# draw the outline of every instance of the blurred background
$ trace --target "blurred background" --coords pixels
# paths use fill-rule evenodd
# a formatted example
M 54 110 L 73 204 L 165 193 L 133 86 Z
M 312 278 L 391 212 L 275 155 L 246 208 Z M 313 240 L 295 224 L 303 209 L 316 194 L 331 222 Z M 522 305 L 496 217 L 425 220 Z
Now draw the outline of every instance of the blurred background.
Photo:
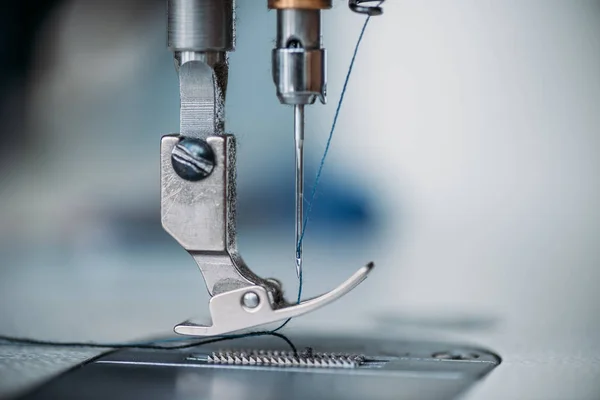
M 600 297 L 597 286 L 600 281 L 600 157 L 600 2 L 595 0 L 415 1 L 387 0 L 384 16 L 372 19 L 358 57 L 309 224 L 305 244 L 305 296 L 315 295 L 334 287 L 371 259 L 378 265 L 373 275 L 350 295 L 326 309 L 293 322 L 290 329 L 342 330 L 408 336 L 414 334 L 473 342 L 499 352 L 505 362 L 474 392 L 490 399 L 501 388 L 504 398 L 599 398 L 595 377 L 600 377 Z M 0 334 L 62 340 L 128 340 L 169 332 L 179 321 L 207 312 L 207 292 L 195 262 L 161 229 L 159 203 L 159 137 L 179 130 L 178 82 L 170 51 L 166 47 L 166 12 L 163 0 L 29 0 L 2 4 L 0 33 Z M 237 50 L 231 55 L 225 129 L 238 137 L 239 246 L 249 266 L 258 274 L 282 279 L 289 298 L 295 298 L 292 110 L 278 103 L 270 73 L 270 53 L 275 37 L 275 15 L 266 10 L 266 1 L 237 0 Z M 309 107 L 307 114 L 307 188 L 311 188 L 356 40 L 364 19 L 348 10 L 344 1 L 336 1 L 334 9 L 324 13 L 324 40 L 329 60 L 328 105 Z

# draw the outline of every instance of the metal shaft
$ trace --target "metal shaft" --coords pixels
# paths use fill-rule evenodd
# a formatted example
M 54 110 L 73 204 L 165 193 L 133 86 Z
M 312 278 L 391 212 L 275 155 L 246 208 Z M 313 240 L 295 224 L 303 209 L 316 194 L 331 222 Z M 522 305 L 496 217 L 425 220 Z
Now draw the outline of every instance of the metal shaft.
M 167 39 L 169 49 L 173 52 L 180 83 L 180 134 L 187 137 L 203 138 L 224 132 L 224 106 L 228 75 L 228 64 L 227 53 L 235 49 L 235 21 L 234 16 L 235 0 L 167 0 Z
M 222 52 L 233 51 L 235 46 L 234 19 L 235 0 L 167 0 L 168 31 L 168 47 L 174 52 L 192 51 L 213 52 Z
M 296 174 L 295 178 L 296 188 L 296 218 L 295 223 L 296 233 L 295 237 L 296 263 L 296 270 L 298 278 L 302 271 L 302 245 L 301 241 L 302 237 L 304 214 L 303 210 L 304 188 L 304 105 L 294 105 L 294 128 L 295 150 L 295 160 Z
M 303 203 L 304 193 L 304 162 L 303 157 L 304 135 L 304 113 L 305 105 L 313 104 L 318 97 L 325 104 L 326 94 L 325 51 L 322 47 L 321 38 L 321 9 L 331 8 L 331 0 L 269 0 L 269 7 L 277 10 L 277 35 L 276 46 L 272 53 L 273 69 L 273 78 L 277 91 L 277 95 L 281 103 L 294 106 L 294 125 L 296 182 L 295 201 L 296 205 L 295 222 L 295 255 L 297 275 L 299 279 L 302 271 L 302 245 L 304 221 Z

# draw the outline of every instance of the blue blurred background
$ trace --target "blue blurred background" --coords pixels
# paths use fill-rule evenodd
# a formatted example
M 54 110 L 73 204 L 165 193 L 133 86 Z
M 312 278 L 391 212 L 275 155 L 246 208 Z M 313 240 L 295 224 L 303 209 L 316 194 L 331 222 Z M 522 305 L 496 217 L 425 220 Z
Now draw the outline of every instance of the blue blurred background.
M 599 357 L 600 301 L 596 284 L 600 281 L 600 179 L 600 2 L 591 0 L 421 1 L 388 0 L 384 16 L 372 20 L 358 58 L 305 241 L 306 296 L 331 289 L 366 262 L 374 260 L 378 267 L 371 278 L 352 294 L 325 310 L 293 322 L 298 329 L 339 329 L 446 335 L 491 346 L 527 375 L 527 360 L 537 360 L 536 372 L 560 358 Z M 126 340 L 169 331 L 173 325 L 191 316 L 207 312 L 207 293 L 193 260 L 159 227 L 159 138 L 178 131 L 178 85 L 171 54 L 166 48 L 165 2 L 144 0 L 78 1 L 28 1 L 6 6 L 0 26 L 1 87 L 0 98 L 0 333 L 55 339 Z M 296 289 L 294 260 L 292 110 L 277 103 L 271 78 L 270 55 L 275 33 L 275 17 L 260 0 L 238 0 L 237 50 L 232 54 L 225 127 L 238 137 L 239 246 L 249 266 L 261 275 L 281 278 L 290 299 Z M 327 137 L 343 80 L 363 20 L 336 0 L 334 9 L 324 14 L 324 41 L 329 53 L 329 104 L 312 106 L 307 113 L 307 185 L 310 189 Z M 562 379 L 532 378 L 525 382 L 500 370 L 488 378 L 527 399 L 528 387 L 553 398 L 572 386 L 594 399 L 596 387 L 588 383 L 600 370 L 573 371 L 553 364 L 551 372 Z M 484 386 L 479 392 L 489 398 L 494 390 Z

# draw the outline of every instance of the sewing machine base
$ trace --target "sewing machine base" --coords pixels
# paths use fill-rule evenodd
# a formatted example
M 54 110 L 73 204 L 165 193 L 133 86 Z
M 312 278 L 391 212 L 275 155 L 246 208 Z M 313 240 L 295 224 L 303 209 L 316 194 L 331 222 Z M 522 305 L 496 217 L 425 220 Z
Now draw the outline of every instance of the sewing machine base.
M 182 350 L 125 350 L 113 351 L 59 376 L 23 398 L 23 400 L 59 399 L 108 399 L 115 400 L 135 398 L 154 399 L 263 399 L 368 399 L 372 400 L 395 399 L 452 399 L 464 392 L 499 365 L 501 359 L 490 351 L 446 343 L 379 340 L 367 338 L 289 337 L 300 352 L 309 347 L 316 352 L 362 354 L 368 361 L 355 368 L 316 368 L 308 366 L 283 366 L 227 364 L 215 364 L 207 361 L 212 353 L 224 349 L 239 350 L 244 349 L 290 351 L 290 346 L 279 337 L 265 336 L 226 341 Z

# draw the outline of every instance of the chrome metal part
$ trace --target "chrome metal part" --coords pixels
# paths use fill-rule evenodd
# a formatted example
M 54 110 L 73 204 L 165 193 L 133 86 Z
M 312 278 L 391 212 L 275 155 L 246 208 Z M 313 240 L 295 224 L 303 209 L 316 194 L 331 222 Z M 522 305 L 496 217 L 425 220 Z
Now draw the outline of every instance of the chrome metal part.
M 260 365 L 276 367 L 295 367 L 318 368 L 357 368 L 363 364 L 366 360 L 365 356 L 356 354 L 334 353 L 300 353 L 296 354 L 291 351 L 263 350 L 223 350 L 210 353 L 203 361 L 210 364 L 246 365 L 251 366 L 256 365 Z
M 249 291 L 243 295 L 242 300 L 242 304 L 247 308 L 252 309 L 257 307 L 260 303 L 260 298 L 255 292 Z
M 174 53 L 175 65 L 180 77 L 181 119 L 180 133 L 185 136 L 201 138 L 205 138 L 210 135 L 224 133 L 224 102 L 228 76 L 228 67 L 227 52 L 235 49 L 235 20 L 234 16 L 235 4 L 234 0 L 167 0 L 168 46 Z
M 235 0 L 167 0 L 168 26 L 168 48 L 174 52 L 191 51 L 217 51 L 222 52 L 233 51 L 235 44 L 234 18 Z
M 273 65 L 272 70 L 278 97 L 281 103 L 294 106 L 295 170 L 296 195 L 295 246 L 296 273 L 300 278 L 302 269 L 302 246 L 304 187 L 303 146 L 304 142 L 304 106 L 315 102 L 316 98 L 320 99 L 323 104 L 326 100 L 326 73 L 325 69 L 326 57 L 325 51 L 321 46 L 321 22 L 320 7 L 312 7 L 302 6 L 298 3 L 290 4 L 277 4 L 277 34 L 276 47 L 273 51 L 272 56 Z M 276 7 L 271 2 L 269 6 Z
M 320 99 L 321 103 L 326 104 L 326 73 L 325 68 L 326 54 L 324 49 L 319 49 L 309 50 L 297 48 L 283 48 L 273 50 L 273 77 L 277 90 L 277 95 L 281 103 L 289 105 L 304 104 L 313 104 L 316 98 Z
M 175 327 L 175 332 L 180 334 L 198 336 L 215 336 L 299 316 L 315 310 L 343 296 L 363 281 L 374 266 L 372 263 L 361 268 L 342 284 L 329 292 L 296 304 L 282 302 L 278 303 L 272 301 L 266 288 L 262 286 L 252 286 L 229 291 L 213 296 L 209 303 L 209 307 L 212 320 L 212 326 L 200 325 L 187 321 Z M 239 305 L 243 303 L 243 295 L 249 291 L 256 293 L 260 299 L 259 305 L 253 309 L 245 309 Z
M 277 95 L 281 103 L 293 105 L 300 104 L 312 104 L 318 96 L 322 103 L 326 103 L 326 72 L 325 68 L 326 60 L 325 50 L 321 46 L 321 19 L 320 10 L 292 9 L 277 10 L 277 46 L 273 51 L 272 57 L 273 61 L 273 78 L 277 91 Z
M 296 105 L 294 118 L 295 146 L 295 163 L 296 173 L 295 177 L 296 189 L 296 199 L 295 238 L 296 260 L 296 272 L 299 279 L 302 271 L 302 251 L 303 253 L 302 235 L 304 227 L 304 151 L 304 105 Z
M 363 267 L 357 271 L 341 285 L 329 292 L 293 305 L 283 301 L 278 304 L 272 301 L 267 290 L 264 286 L 253 286 L 232 290 L 213 296 L 209 303 L 210 314 L 212 318 L 212 326 L 200 325 L 187 321 L 175 327 L 175 332 L 183 335 L 202 336 L 213 336 L 279 321 L 290 318 L 297 317 L 315 310 L 341 297 L 353 289 L 359 284 L 364 281 L 374 265 L 372 263 Z M 243 295 L 249 291 L 256 293 L 260 299 L 259 305 L 251 310 L 240 307 L 243 301 Z
M 279 281 L 258 277 L 247 267 L 237 250 L 235 219 L 236 201 L 235 170 L 236 152 L 234 136 L 224 134 L 224 105 L 227 70 L 227 57 L 225 52 L 233 49 L 233 0 L 168 0 L 169 46 L 174 52 L 176 67 L 179 71 L 181 104 L 180 115 L 181 135 L 164 136 L 161 143 L 161 218 L 164 229 L 190 253 L 200 268 L 211 298 L 209 305 L 212 325 L 201 325 L 187 321 L 175 327 L 177 334 L 204 336 L 219 335 L 298 316 L 323 306 L 347 293 L 366 278 L 373 264 L 363 267 L 339 287 L 326 294 L 298 303 L 286 303 Z M 324 58 L 320 56 L 320 18 L 318 10 L 279 10 L 278 15 L 282 16 L 280 42 L 292 47 L 291 60 L 314 60 L 308 63 L 311 69 L 323 71 Z M 319 93 L 324 101 L 324 84 L 314 93 L 303 92 L 306 83 L 312 82 L 313 75 L 296 71 L 288 77 L 300 79 L 298 97 L 294 102 L 297 106 L 297 185 L 302 195 L 302 146 L 304 126 L 303 105 L 312 101 Z M 302 210 L 298 216 L 297 232 L 301 232 Z M 296 68 L 291 63 L 283 63 L 284 66 Z M 323 73 L 315 73 L 319 77 L 324 77 Z
M 373 267 L 373 263 L 364 267 L 335 289 L 325 294 L 296 304 L 285 301 L 280 286 L 276 281 L 263 279 L 254 274 L 245 264 L 238 252 L 236 244 L 235 209 L 235 141 L 232 135 L 211 136 L 206 139 L 215 156 L 215 165 L 211 175 L 200 181 L 191 181 L 181 178 L 173 169 L 170 154 L 183 137 L 173 135 L 163 137 L 161 148 L 161 217 L 163 226 L 194 258 L 202 273 L 211 298 L 209 305 L 212 325 L 200 325 L 187 321 L 175 327 L 175 332 L 186 335 L 205 336 L 219 335 L 298 316 L 315 310 L 333 301 L 347 293 L 364 280 Z M 258 301 L 246 297 L 249 292 L 255 293 Z M 257 302 L 256 307 L 249 307 L 246 302 L 252 305 Z
M 379 400 L 402 399 L 437 400 L 463 399 L 480 382 L 491 373 L 501 362 L 500 358 L 488 350 L 453 342 L 430 342 L 410 337 L 387 334 L 375 324 L 370 334 L 346 338 L 338 332 L 328 336 L 305 336 L 293 331 L 288 339 L 298 348 L 314 347 L 312 355 L 298 350 L 299 358 L 325 354 L 336 357 L 364 358 L 363 362 L 353 368 L 292 365 L 277 360 L 293 362 L 294 354 L 288 344 L 276 336 L 245 336 L 226 342 L 212 342 L 185 349 L 153 350 L 127 349 L 109 352 L 69 370 L 35 390 L 27 393 L 22 400 L 72 399 L 89 398 L 119 400 L 140 399 L 166 400 L 191 399 L 216 400 L 280 400 L 326 399 L 331 400 Z M 432 358 L 431 354 L 450 349 L 479 354 L 476 360 L 443 360 Z M 221 360 L 227 353 L 238 356 L 239 360 Z M 259 364 L 257 357 L 271 356 L 264 364 Z M 51 350 L 42 351 L 34 347 L 37 356 Z M 257 364 L 251 364 L 250 356 L 256 359 Z M 249 363 L 244 364 L 244 354 Z
M 224 129 L 224 97 L 214 71 L 209 65 L 201 61 L 194 60 L 181 65 L 179 69 L 180 87 L 180 133 L 184 136 L 206 139 L 208 136 L 223 133 Z
M 186 63 L 192 61 L 199 61 L 209 66 L 213 70 L 214 80 L 214 84 L 218 87 L 215 91 L 220 97 L 216 99 L 222 102 L 221 107 L 223 106 L 226 95 L 229 67 L 229 62 L 227 53 L 223 52 L 217 52 L 183 51 L 174 53 L 174 58 L 176 71 L 179 73 L 180 67 Z
M 163 228 L 181 244 L 196 260 L 202 272 L 208 291 L 212 296 L 226 291 L 251 286 L 259 283 L 269 288 L 274 286 L 253 274 L 246 266 L 237 252 L 235 218 L 235 139 L 232 135 L 212 136 L 206 139 L 215 154 L 215 165 L 213 171 L 206 179 L 196 182 L 183 179 L 174 171 L 171 161 L 171 155 L 174 148 L 180 141 L 181 137 L 175 135 L 163 137 L 161 148 L 161 216 Z
M 277 48 L 286 48 L 290 47 L 290 42 L 295 41 L 300 43 L 300 47 L 308 49 L 317 49 L 321 47 L 321 16 L 319 10 L 296 9 L 277 10 Z

